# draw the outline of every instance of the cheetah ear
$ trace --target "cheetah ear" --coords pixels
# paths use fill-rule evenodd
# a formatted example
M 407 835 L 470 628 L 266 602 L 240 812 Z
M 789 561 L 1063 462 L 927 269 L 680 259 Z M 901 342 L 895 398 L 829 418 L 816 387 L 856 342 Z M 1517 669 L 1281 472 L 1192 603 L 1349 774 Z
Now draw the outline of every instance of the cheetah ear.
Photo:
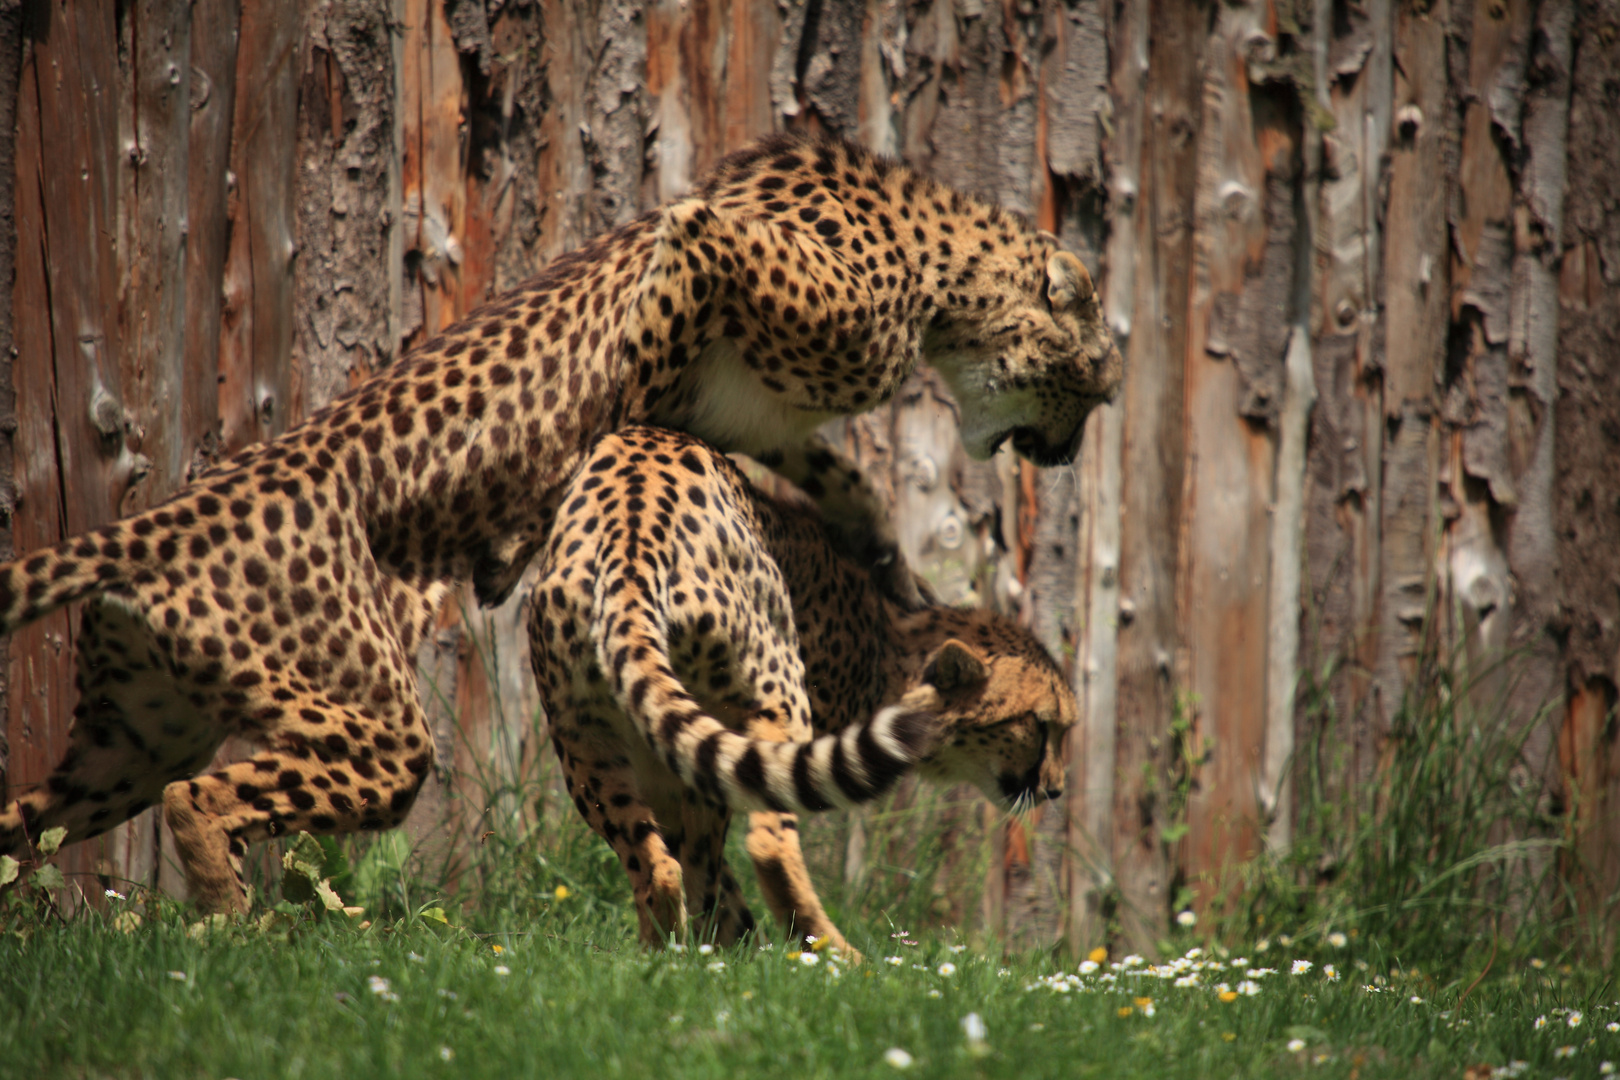
M 1054 311 L 1091 299 L 1093 287 L 1089 274 L 1079 259 L 1069 251 L 1059 251 L 1052 255 L 1047 262 L 1047 294 Z
M 970 647 L 959 640 L 953 638 L 948 640 L 935 651 L 926 664 L 922 677 L 922 681 L 933 686 L 942 692 L 948 693 L 981 685 L 989 679 L 989 670 L 984 662 Z

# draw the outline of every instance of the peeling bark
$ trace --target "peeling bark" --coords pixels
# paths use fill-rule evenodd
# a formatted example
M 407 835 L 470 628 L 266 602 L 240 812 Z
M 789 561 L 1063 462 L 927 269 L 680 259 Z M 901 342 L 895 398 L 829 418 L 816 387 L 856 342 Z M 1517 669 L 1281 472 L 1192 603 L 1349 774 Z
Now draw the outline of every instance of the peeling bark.
M 1613 554 L 1620 549 L 1620 447 L 1620 339 L 1620 141 L 1612 137 L 1616 104 L 1615 72 L 1620 70 L 1620 2 L 1605 0 L 1581 5 L 1574 24 L 1567 140 L 1567 180 L 1560 237 L 1558 353 L 1553 504 L 1557 596 L 1570 699 L 1561 739 L 1568 800 L 1577 808 L 1577 853 L 1584 882 L 1583 906 L 1607 919 L 1607 949 L 1615 948 L 1615 896 L 1620 887 L 1620 730 L 1615 711 L 1620 674 L 1620 567 Z
M 292 347 L 303 383 L 297 406 L 300 417 L 325 405 L 350 385 L 393 360 L 401 338 L 395 281 L 401 258 L 399 162 L 395 150 L 396 84 L 391 7 L 389 0 L 328 0 L 313 10 L 297 52 L 298 94 L 296 233 L 298 240 L 294 295 L 297 322 Z

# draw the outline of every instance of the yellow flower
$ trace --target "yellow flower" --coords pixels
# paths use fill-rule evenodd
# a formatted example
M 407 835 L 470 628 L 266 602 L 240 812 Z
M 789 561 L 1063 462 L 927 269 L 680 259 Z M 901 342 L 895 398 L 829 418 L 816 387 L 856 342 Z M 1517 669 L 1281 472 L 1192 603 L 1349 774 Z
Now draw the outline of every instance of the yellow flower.
M 802 954 L 798 951 L 791 951 L 787 953 L 785 958 L 790 961 L 798 960 Z
M 504 946 L 500 944 L 494 944 L 492 947 L 492 951 L 497 955 L 503 954 L 506 950 Z
M 1130 1016 L 1132 1012 L 1132 1007 L 1127 1005 L 1119 1007 L 1118 1012 L 1118 1016 L 1122 1018 Z
M 1098 946 L 1089 952 L 1088 959 L 1096 963 L 1101 964 L 1107 960 L 1107 951 L 1105 947 Z
M 1219 1000 L 1224 1003 L 1229 1003 L 1235 1001 L 1238 996 L 1237 991 L 1229 990 L 1219 993 Z
M 559 884 L 554 890 L 554 899 L 558 901 L 566 900 L 570 894 L 570 891 L 566 885 Z
M 1151 997 L 1135 997 L 1132 1002 L 1139 1008 L 1147 1008 L 1153 1004 Z
M 1235 1041 L 1236 1037 L 1235 1033 L 1231 1032 L 1223 1032 L 1220 1037 L 1226 1042 L 1231 1042 Z

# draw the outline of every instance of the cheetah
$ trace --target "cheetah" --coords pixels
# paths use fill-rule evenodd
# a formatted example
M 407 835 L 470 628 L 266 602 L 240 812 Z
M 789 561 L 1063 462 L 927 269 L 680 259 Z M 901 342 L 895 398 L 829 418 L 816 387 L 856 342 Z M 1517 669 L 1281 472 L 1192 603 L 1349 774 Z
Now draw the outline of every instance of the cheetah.
M 764 495 L 724 455 L 686 434 L 633 426 L 602 438 L 567 491 L 533 591 L 529 629 L 531 659 L 569 791 L 581 815 L 616 851 L 631 881 L 643 941 L 655 945 L 687 933 L 689 911 L 699 934 L 729 945 L 755 926 L 722 857 L 731 810 L 752 811 L 746 845 L 773 914 L 796 933 L 850 949 L 817 898 L 804 867 L 793 814 L 861 803 L 888 788 L 900 771 L 920 759 L 921 774 L 948 783 L 970 782 L 1006 809 L 1062 794 L 1062 736 L 1078 715 L 1074 693 L 1060 670 L 1030 633 L 996 613 L 936 606 L 913 612 L 900 606 L 830 540 L 820 514 Z
M 30 836 L 59 824 L 72 842 L 94 836 L 161 800 L 194 901 L 209 912 L 246 908 L 240 864 L 248 844 L 295 830 L 325 833 L 392 827 L 404 818 L 432 762 L 433 748 L 414 686 L 411 658 L 450 582 L 470 580 L 481 603 L 501 602 L 546 540 L 562 493 L 595 436 L 641 422 L 688 431 L 724 449 L 754 454 L 819 498 L 835 520 L 875 512 L 861 477 L 811 436 L 826 419 L 872 408 L 892 395 L 922 358 L 934 363 L 954 391 L 967 452 L 984 458 L 1005 442 L 1042 465 L 1072 459 L 1087 413 L 1116 392 L 1123 369 L 1083 264 L 1020 218 L 925 179 L 904 166 L 843 142 L 784 135 L 725 159 L 696 191 L 557 258 L 536 278 L 488 303 L 278 438 L 243 449 L 160 506 L 0 566 L 0 635 L 71 602 L 85 601 L 76 661 L 79 697 L 65 757 L 39 785 L 9 794 L 0 817 L 0 853 L 26 851 Z M 228 734 L 257 742 L 252 758 L 200 773 Z

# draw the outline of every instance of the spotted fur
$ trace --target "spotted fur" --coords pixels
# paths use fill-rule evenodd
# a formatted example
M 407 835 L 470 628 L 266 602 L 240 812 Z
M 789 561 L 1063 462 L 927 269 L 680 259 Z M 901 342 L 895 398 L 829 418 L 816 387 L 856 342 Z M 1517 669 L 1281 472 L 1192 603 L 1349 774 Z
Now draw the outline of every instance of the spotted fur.
M 533 596 L 530 632 L 533 665 L 571 794 L 584 818 L 615 848 L 631 878 L 645 941 L 684 932 L 688 907 L 702 915 L 704 931 L 728 943 L 753 925 L 720 858 L 730 810 L 754 810 L 748 844 L 767 897 L 780 918 L 803 934 L 842 941 L 808 882 L 789 811 L 816 811 L 866 800 L 889 786 L 900 771 L 921 758 L 923 772 L 946 782 L 972 782 L 1006 807 L 1022 805 L 1062 791 L 1061 736 L 1077 715 L 1073 694 L 1062 673 L 1027 632 L 994 613 L 937 607 L 907 612 L 884 595 L 864 569 L 837 551 L 820 516 L 762 495 L 725 456 L 686 434 L 632 427 L 603 438 L 568 491 Z M 924 739 L 908 744 L 885 727 L 894 716 L 913 716 Z
M 160 507 L 0 567 L 0 634 L 73 600 L 88 600 L 78 657 L 80 694 L 67 756 L 41 785 L 9 793 L 0 820 L 0 852 L 17 852 L 36 831 L 62 823 L 73 841 L 96 835 L 162 797 L 194 898 L 207 909 L 242 908 L 246 899 L 236 865 L 247 844 L 294 829 L 328 832 L 389 826 L 404 816 L 431 762 L 431 745 L 414 690 L 410 657 L 448 581 L 471 580 L 481 601 L 504 599 L 547 538 L 560 496 L 595 436 L 634 423 L 659 423 L 768 459 L 808 489 L 851 493 L 856 515 L 873 512 L 856 475 L 833 456 L 805 449 L 812 430 L 829 417 L 869 409 L 891 395 L 923 356 L 938 364 L 958 398 L 968 450 L 982 456 L 1006 439 L 1041 463 L 1071 458 L 1087 412 L 1116 389 L 1121 369 L 1082 265 L 1024 222 L 848 144 L 777 137 L 725 161 L 693 194 L 597 238 L 424 344 L 284 436 L 246 449 Z M 256 738 L 264 750 L 251 760 L 196 775 L 230 733 Z

